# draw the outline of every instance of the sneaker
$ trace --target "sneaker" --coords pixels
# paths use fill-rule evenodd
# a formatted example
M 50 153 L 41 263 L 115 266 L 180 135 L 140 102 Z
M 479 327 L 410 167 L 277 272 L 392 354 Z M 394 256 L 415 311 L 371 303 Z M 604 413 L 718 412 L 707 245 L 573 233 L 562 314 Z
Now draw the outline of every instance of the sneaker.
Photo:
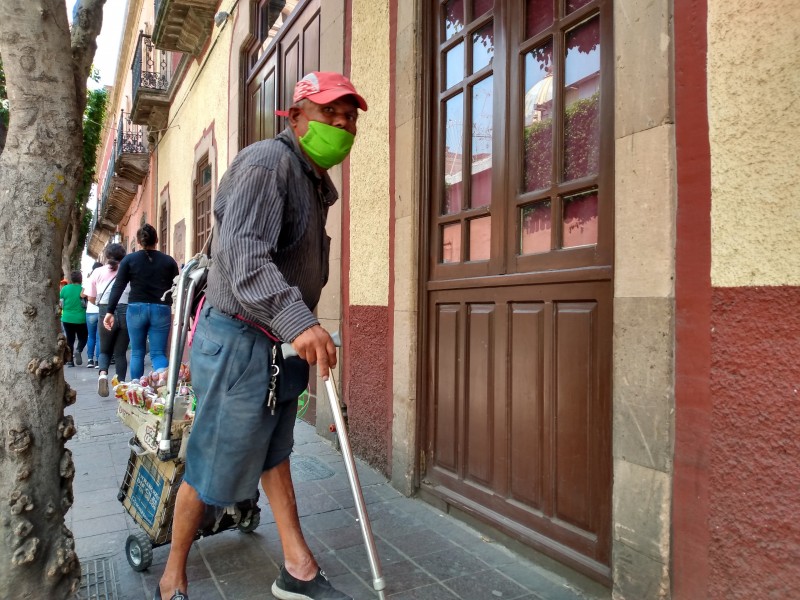
M 309 581 L 298 580 L 289 574 L 283 565 L 280 572 L 272 587 L 272 595 L 281 600 L 353 600 L 352 597 L 335 590 L 326 577 L 324 573 L 320 568 L 315 578 Z
M 107 374 L 101 374 L 98 379 L 98 383 L 97 392 L 99 396 L 104 397 L 109 397 L 109 391 L 108 378 Z
M 66 366 L 71 368 L 75 366 L 73 362 L 71 361 L 67 361 L 65 364 Z
M 73 360 L 74 358 L 74 363 L 79 366 L 82 364 L 82 359 L 81 352 L 79 351 L 74 353 Z
M 94 365 L 94 369 L 99 369 L 99 362 L 96 362 Z
M 87 368 L 94 368 L 94 363 L 93 359 L 90 358 L 87 362 Z

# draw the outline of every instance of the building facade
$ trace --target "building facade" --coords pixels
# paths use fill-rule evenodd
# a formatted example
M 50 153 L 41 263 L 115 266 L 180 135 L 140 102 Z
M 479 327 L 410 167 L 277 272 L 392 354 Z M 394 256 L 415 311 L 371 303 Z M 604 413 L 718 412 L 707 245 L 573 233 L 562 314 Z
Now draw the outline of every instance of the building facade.
M 369 103 L 349 160 L 330 171 L 341 197 L 328 215 L 332 274 L 316 312 L 325 327 L 344 333 L 336 379 L 346 403 L 353 448 L 405 494 L 418 494 L 518 550 L 542 553 L 606 585 L 615 599 L 782 598 L 800 587 L 800 531 L 791 516 L 800 504 L 797 391 L 800 386 L 800 320 L 792 309 L 800 300 L 799 202 L 791 184 L 800 174 L 796 136 L 800 7 L 794 2 L 723 1 L 511 0 L 130 0 L 100 177 L 102 184 L 89 252 L 96 255 L 114 234 L 128 243 L 145 220 L 157 226 L 163 248 L 181 263 L 200 250 L 210 231 L 216 185 L 239 149 L 282 131 L 295 82 L 313 69 L 346 72 Z M 331 418 L 313 380 L 302 415 L 326 436 Z M 125 152 L 129 124 L 143 142 Z

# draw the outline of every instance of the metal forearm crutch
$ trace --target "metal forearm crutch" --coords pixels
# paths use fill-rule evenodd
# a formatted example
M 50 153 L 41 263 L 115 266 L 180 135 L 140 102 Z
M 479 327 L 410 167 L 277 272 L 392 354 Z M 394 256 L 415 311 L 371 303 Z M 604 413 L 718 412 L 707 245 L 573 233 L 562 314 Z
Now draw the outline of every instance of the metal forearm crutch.
M 330 405 L 334 420 L 335 427 L 354 499 L 357 513 L 367 553 L 373 580 L 373 587 L 381 600 L 385 599 L 384 591 L 385 587 L 385 582 L 382 575 L 380 563 L 356 468 L 340 403 L 331 375 L 324 381 L 326 392 Z M 297 354 L 290 344 L 282 344 L 283 357 L 296 356 Z M 340 347 L 341 343 L 338 331 L 331 336 L 336 346 Z

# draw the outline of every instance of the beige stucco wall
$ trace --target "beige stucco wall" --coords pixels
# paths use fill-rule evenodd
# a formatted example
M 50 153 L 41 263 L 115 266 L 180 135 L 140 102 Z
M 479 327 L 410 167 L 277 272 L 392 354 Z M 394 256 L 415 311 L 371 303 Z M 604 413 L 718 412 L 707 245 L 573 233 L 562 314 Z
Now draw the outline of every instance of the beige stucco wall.
M 184 218 L 186 225 L 184 256 L 188 259 L 193 253 L 194 225 L 192 208 L 194 173 L 198 159 L 207 149 L 212 167 L 212 200 L 215 194 L 217 182 L 228 166 L 228 99 L 229 55 L 231 47 L 232 18 L 221 27 L 214 27 L 207 53 L 191 62 L 170 109 L 168 128 L 158 142 L 158 173 L 157 190 L 159 194 L 168 184 L 170 201 L 169 218 L 169 230 L 171 235 L 176 223 Z M 179 251 L 172 246 L 171 252 L 174 256 Z
M 387 125 L 389 121 L 390 68 L 389 59 L 389 8 L 387 0 L 352 0 L 351 80 L 368 102 L 369 110 L 359 117 L 359 132 L 350 158 L 350 245 L 349 300 L 351 305 L 388 306 L 389 262 L 389 132 Z
M 712 164 L 712 285 L 717 286 L 800 285 L 800 240 L 798 233 L 800 206 L 797 183 L 800 178 L 800 30 L 800 3 L 795 0 L 708 0 L 708 68 L 709 130 Z

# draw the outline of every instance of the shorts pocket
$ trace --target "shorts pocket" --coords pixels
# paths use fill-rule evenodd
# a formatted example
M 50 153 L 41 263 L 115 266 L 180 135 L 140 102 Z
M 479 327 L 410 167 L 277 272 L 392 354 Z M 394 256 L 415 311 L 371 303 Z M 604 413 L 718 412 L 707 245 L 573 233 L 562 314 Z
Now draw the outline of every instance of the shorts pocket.
M 217 355 L 221 352 L 222 345 L 210 339 L 206 338 L 202 338 L 195 342 L 195 349 L 200 352 L 206 355 L 212 356 Z

